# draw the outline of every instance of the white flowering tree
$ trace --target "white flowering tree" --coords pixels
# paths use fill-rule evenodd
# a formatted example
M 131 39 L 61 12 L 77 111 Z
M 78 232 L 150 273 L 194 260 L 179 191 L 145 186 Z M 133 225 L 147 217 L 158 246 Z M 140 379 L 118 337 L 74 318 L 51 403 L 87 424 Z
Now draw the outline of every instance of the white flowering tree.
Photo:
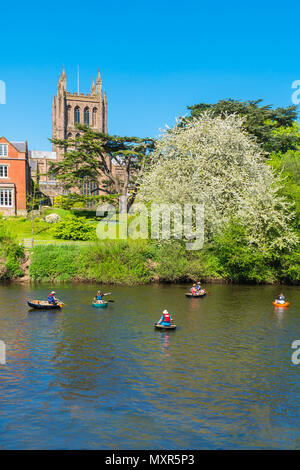
M 297 242 L 297 237 L 290 227 L 290 222 L 294 216 L 291 204 L 279 195 L 280 181 L 262 156 L 261 149 L 256 140 L 243 129 L 243 119 L 235 115 L 229 115 L 225 117 L 212 117 L 208 112 L 187 122 L 185 127 L 175 127 L 165 131 L 157 142 L 152 158 L 152 164 L 141 182 L 138 200 L 143 202 L 191 204 L 203 203 L 205 210 L 205 237 L 206 241 L 221 233 L 228 222 L 236 220 L 247 229 L 250 244 L 262 251 L 272 249 L 291 249 Z

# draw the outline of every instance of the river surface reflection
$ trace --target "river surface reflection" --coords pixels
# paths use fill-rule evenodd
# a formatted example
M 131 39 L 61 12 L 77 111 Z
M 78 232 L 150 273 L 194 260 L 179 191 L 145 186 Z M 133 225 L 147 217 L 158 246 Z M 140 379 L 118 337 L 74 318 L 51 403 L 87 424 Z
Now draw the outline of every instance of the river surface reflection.
M 208 295 L 202 299 L 188 299 L 183 295 L 187 288 L 181 285 L 126 287 L 106 286 L 105 291 L 114 291 L 110 298 L 116 300 L 105 309 L 94 309 L 90 301 L 99 286 L 77 284 L 56 287 L 57 294 L 66 304 L 61 313 L 29 311 L 26 298 L 47 298 L 48 286 L 0 285 L 0 339 L 5 341 L 7 348 L 7 366 L 0 366 L 0 449 L 239 449 L 300 448 L 300 366 L 291 364 L 292 342 L 300 337 L 300 287 L 285 287 L 284 291 L 291 303 L 291 308 L 279 310 L 271 306 L 279 288 L 272 286 L 207 285 Z M 169 332 L 154 331 L 153 325 L 165 307 L 173 314 L 178 330 Z

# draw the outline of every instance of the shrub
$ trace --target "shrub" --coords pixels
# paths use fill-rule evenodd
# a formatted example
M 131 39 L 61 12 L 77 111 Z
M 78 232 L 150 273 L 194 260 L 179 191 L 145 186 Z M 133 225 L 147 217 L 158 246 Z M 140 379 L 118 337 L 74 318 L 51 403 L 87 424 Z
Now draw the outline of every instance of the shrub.
M 284 254 L 281 259 L 281 264 L 280 277 L 283 281 L 294 282 L 300 282 L 300 243 L 295 251 L 290 253 Z
M 14 239 L 13 235 L 6 228 L 3 223 L 0 223 L 0 254 L 1 258 L 0 267 L 0 278 L 5 279 L 10 279 L 18 277 L 23 275 L 20 265 L 24 258 L 24 248 L 17 243 Z
M 259 283 L 262 282 L 275 282 L 278 276 L 278 261 L 280 258 L 280 254 L 277 250 L 259 249 L 254 245 L 249 244 L 249 235 L 246 228 L 240 225 L 236 222 L 231 222 L 226 227 L 224 231 L 221 235 L 216 236 L 212 245 L 212 251 L 217 258 L 222 271 L 222 275 L 231 281 L 238 282 L 250 281 Z
M 13 258 L 14 257 L 9 256 L 5 265 L 6 271 L 6 277 L 11 279 L 15 278 L 20 277 L 24 274 L 20 267 L 18 260 Z
M 70 240 L 91 240 L 96 238 L 96 233 L 95 226 L 87 222 L 86 219 L 69 215 L 62 220 L 56 224 L 54 231 L 54 236 L 59 239 Z
M 48 223 L 56 223 L 60 221 L 61 219 L 60 215 L 55 213 L 51 213 L 51 214 L 46 215 L 45 220 Z

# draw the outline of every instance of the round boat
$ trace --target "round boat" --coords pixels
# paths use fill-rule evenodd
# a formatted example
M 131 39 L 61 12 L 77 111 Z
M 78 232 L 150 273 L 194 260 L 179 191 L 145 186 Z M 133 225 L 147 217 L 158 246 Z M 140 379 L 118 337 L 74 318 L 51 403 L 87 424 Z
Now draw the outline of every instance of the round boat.
M 47 309 L 47 310 L 54 309 L 61 309 L 63 306 L 63 304 L 59 302 L 56 304 L 52 304 L 47 301 L 33 300 L 31 301 L 27 301 L 28 304 L 31 308 L 36 309 L 44 310 Z
M 202 297 L 206 295 L 206 291 L 203 291 L 197 294 L 187 293 L 185 293 L 185 297 L 186 296 L 190 298 L 197 298 Z
M 156 324 L 153 326 L 157 329 L 173 330 L 176 329 L 176 325 L 172 324 L 168 326 L 164 325 Z
M 271 303 L 274 305 L 272 306 L 286 308 L 290 306 L 290 303 L 289 302 L 285 302 L 281 304 L 282 303 L 278 303 L 275 301 Z
M 97 308 L 106 308 L 108 304 L 108 302 L 104 302 L 102 303 L 93 303 L 93 306 Z

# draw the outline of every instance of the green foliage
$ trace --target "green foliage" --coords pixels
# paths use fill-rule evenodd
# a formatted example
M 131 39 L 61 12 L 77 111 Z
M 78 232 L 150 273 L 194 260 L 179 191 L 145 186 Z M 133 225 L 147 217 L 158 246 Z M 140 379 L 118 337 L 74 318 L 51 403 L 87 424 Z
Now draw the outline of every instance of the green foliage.
M 0 226 L 0 279 L 4 279 L 8 280 L 16 278 L 22 276 L 23 272 L 20 268 L 20 264 L 24 259 L 24 248 L 17 243 L 12 235 L 7 228 L 4 221 L 1 221 Z
M 152 244 L 152 250 L 155 246 L 155 250 L 152 259 L 156 264 L 155 272 L 159 279 L 163 281 L 174 282 L 184 281 L 188 279 L 189 263 L 186 254 L 185 248 L 183 244 L 179 243 L 164 242 L 156 245 Z
M 287 253 L 282 256 L 281 261 L 281 268 L 279 274 L 280 279 L 285 282 L 292 282 L 300 280 L 300 244 L 292 253 Z
M 5 266 L 6 270 L 6 277 L 10 279 L 15 279 L 15 278 L 23 276 L 24 273 L 23 272 L 20 267 L 19 261 L 9 256 L 7 259 Z
M 75 208 L 85 208 L 90 205 L 95 205 L 103 203 L 108 203 L 114 205 L 118 205 L 118 196 L 114 194 L 103 195 L 99 196 L 87 196 L 79 194 L 74 193 L 67 195 L 61 195 L 54 198 L 54 207 L 63 209 L 68 210 Z
M 221 100 L 214 104 L 202 103 L 187 107 L 191 112 L 191 116 L 182 119 L 180 125 L 184 125 L 191 118 L 198 118 L 206 111 L 210 111 L 213 116 L 224 116 L 227 114 L 236 114 L 244 118 L 244 128 L 250 134 L 255 136 L 266 152 L 286 152 L 290 149 L 296 149 L 300 142 L 299 134 L 295 131 L 294 126 L 297 116 L 296 106 L 280 107 L 273 109 L 270 105 L 260 106 L 262 100 L 254 100 L 242 101 L 231 99 L 226 100 Z M 290 132 L 281 133 L 281 128 L 291 128 Z
M 102 241 L 98 241 L 89 248 L 86 247 L 82 249 L 78 262 L 80 267 L 79 272 L 82 276 L 87 276 L 88 279 L 100 280 L 105 283 L 127 284 L 128 285 L 141 284 L 149 282 L 151 278 L 151 273 L 147 267 L 145 255 L 145 243 L 136 242 L 125 240 L 114 241 L 106 240 Z
M 283 281 L 294 282 L 300 280 L 300 251 L 299 246 L 295 247 L 293 251 L 268 250 L 268 249 L 261 250 L 253 245 L 249 244 L 249 239 L 247 229 L 239 224 L 238 221 L 233 221 L 227 225 L 222 235 L 216 236 L 211 246 L 211 250 L 218 261 L 220 269 L 219 272 L 223 277 L 231 281 L 238 282 L 272 283 L 278 281 Z
M 249 244 L 249 237 L 246 228 L 238 224 L 238 222 L 231 222 L 227 226 L 222 235 L 216 236 L 213 245 L 213 251 L 218 259 L 219 263 L 222 268 L 222 275 L 226 278 L 232 281 L 239 282 L 249 281 L 256 282 L 274 282 L 277 276 L 276 267 L 276 254 L 266 251 L 263 252 L 254 246 Z
M 77 246 L 71 245 L 45 245 L 47 246 L 38 245 L 34 247 L 29 270 L 29 274 L 33 280 L 69 281 L 76 278 L 77 268 L 77 257 L 79 249 Z
M 90 240 L 95 239 L 96 235 L 96 229 L 95 225 L 88 222 L 85 218 L 69 215 L 59 222 L 55 224 L 53 231 L 55 237 L 59 239 L 68 240 Z
M 83 183 L 88 182 L 96 183 L 103 192 L 113 195 L 122 194 L 127 198 L 128 193 L 131 193 L 127 200 L 128 204 L 133 202 L 138 186 L 139 177 L 142 173 L 146 164 L 147 158 L 154 145 L 153 139 L 146 138 L 114 136 L 96 131 L 87 126 L 78 123 L 76 126 L 80 134 L 74 139 L 53 139 L 52 142 L 58 147 L 64 150 L 64 157 L 61 161 L 51 163 L 50 173 L 56 177 L 67 188 L 76 188 L 81 190 Z M 122 170 L 121 175 L 113 170 L 116 165 Z
M 232 222 L 221 235 L 211 244 L 198 251 L 186 251 L 184 245 L 179 242 L 165 242 L 161 243 L 144 240 L 98 240 L 87 245 L 60 245 L 34 246 L 30 274 L 33 280 L 67 281 L 75 280 L 132 285 L 148 283 L 152 280 L 164 282 L 181 282 L 211 279 L 224 279 L 234 282 L 272 283 L 280 281 L 287 282 L 295 282 L 300 280 L 300 248 L 290 253 L 264 252 L 256 250 L 247 243 L 247 235 L 245 229 L 237 224 Z
M 295 209 L 296 217 L 294 223 L 294 227 L 300 229 L 300 150 L 295 151 L 290 151 L 285 154 L 271 154 L 269 161 L 270 166 L 272 167 L 277 174 L 281 176 L 282 181 L 282 185 L 281 194 L 287 198 L 291 202 L 295 203 Z
M 212 117 L 207 111 L 199 117 L 188 121 L 184 127 L 175 127 L 165 132 L 157 143 L 152 159 L 153 164 L 141 182 L 138 200 L 145 203 L 166 204 L 170 205 L 177 204 L 182 208 L 187 204 L 203 204 L 205 208 L 204 234 L 206 243 L 212 241 L 216 234 L 221 235 L 226 225 L 233 217 L 247 229 L 248 241 L 254 246 L 285 249 L 296 246 L 298 239 L 291 226 L 294 216 L 292 204 L 281 194 L 281 180 L 273 172 L 262 155 L 260 147 L 243 129 L 243 120 L 234 115 Z
M 138 242 L 120 241 L 98 241 L 87 246 L 50 245 L 46 246 L 34 246 L 30 272 L 31 277 L 36 280 L 44 280 L 49 279 L 53 281 L 81 280 L 98 281 L 105 283 L 128 284 L 128 285 L 144 283 L 150 281 L 151 275 L 146 265 L 145 250 L 144 244 Z

